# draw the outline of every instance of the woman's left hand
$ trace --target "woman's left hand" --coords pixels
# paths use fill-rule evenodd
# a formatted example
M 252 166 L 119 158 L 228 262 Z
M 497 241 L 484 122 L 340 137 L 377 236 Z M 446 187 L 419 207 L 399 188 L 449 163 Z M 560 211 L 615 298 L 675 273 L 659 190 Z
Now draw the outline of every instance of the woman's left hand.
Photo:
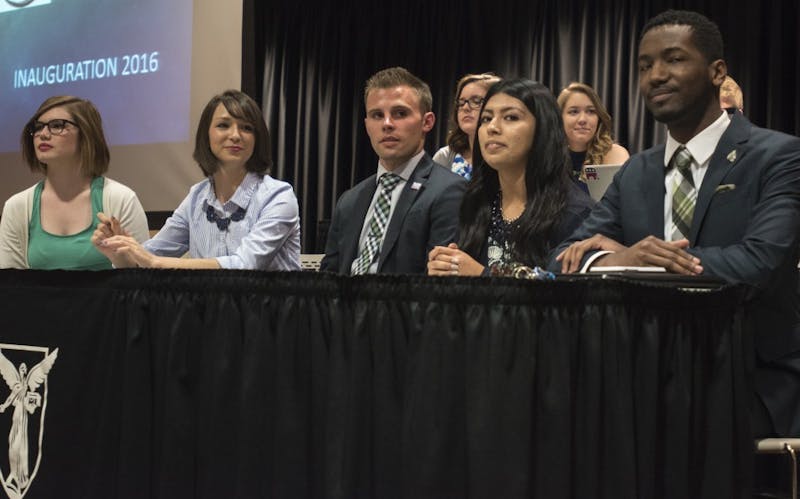
M 100 211 L 97 215 L 100 222 L 97 226 L 91 237 L 91 241 L 98 251 L 108 258 L 116 268 L 123 268 L 136 266 L 136 263 L 129 258 L 126 254 L 118 253 L 106 245 L 107 240 L 116 236 L 131 236 L 128 232 L 122 228 L 120 222 L 114 217 L 109 217 Z
M 159 262 L 157 257 L 142 247 L 133 237 L 120 235 L 116 235 L 105 239 L 100 243 L 104 248 L 124 257 L 129 261 L 133 262 L 140 267 L 157 268 Z
M 482 274 L 484 266 L 479 263 L 468 254 L 458 248 L 457 244 L 451 243 L 447 247 L 441 246 L 437 246 L 429 253 L 428 270 L 428 275 L 449 275 L 478 276 Z

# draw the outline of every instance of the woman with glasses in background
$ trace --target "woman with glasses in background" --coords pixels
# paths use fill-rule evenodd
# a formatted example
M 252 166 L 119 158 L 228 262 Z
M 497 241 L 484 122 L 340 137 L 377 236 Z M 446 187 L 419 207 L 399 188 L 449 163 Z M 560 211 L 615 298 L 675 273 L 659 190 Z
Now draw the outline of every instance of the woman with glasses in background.
M 472 153 L 478 119 L 478 114 L 489 87 L 501 78 L 491 73 L 483 74 L 467 74 L 458 81 L 455 93 L 456 98 L 450 118 L 449 130 L 446 141 L 447 145 L 438 150 L 434 156 L 433 160 L 470 181 L 472 174 Z
M 124 233 L 125 225 L 100 215 L 102 223 L 95 232 L 92 242 L 118 267 L 213 269 L 300 270 L 300 228 L 298 203 L 291 185 L 273 178 L 268 173 L 272 165 L 269 133 L 258 104 L 250 97 L 238 90 L 228 90 L 212 98 L 202 112 L 196 134 L 194 158 L 207 178 L 191 187 L 188 195 L 158 233 L 143 245 Z M 188 258 L 181 257 L 188 252 Z
M 5 204 L 0 222 L 0 268 L 87 270 L 111 269 L 111 263 L 90 243 L 99 212 L 105 212 L 125 226 L 132 238 L 142 242 L 148 238 L 147 219 L 136 194 L 129 188 L 102 175 L 108 171 L 109 151 L 104 135 L 100 114 L 90 101 L 70 96 L 55 96 L 45 100 L 25 127 L 21 136 L 22 154 L 31 171 L 44 173 L 44 179 L 33 186 L 11 197 Z

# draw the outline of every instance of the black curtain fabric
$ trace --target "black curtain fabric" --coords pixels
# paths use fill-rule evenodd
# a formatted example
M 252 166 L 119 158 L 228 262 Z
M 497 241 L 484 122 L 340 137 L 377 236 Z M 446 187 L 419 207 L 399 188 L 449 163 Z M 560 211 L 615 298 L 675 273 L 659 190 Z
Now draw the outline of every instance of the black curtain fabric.
M 751 476 L 752 444 L 747 413 L 752 394 L 751 333 L 743 325 L 738 288 L 702 293 L 588 277 L 545 283 L 504 279 L 441 279 L 418 277 L 345 277 L 307 273 L 168 271 L 47 272 L 0 270 L 0 350 L 18 367 L 27 345 L 59 351 L 40 393 L 45 397 L 46 416 L 40 432 L 41 407 L 28 418 L 31 467 L 40 458 L 26 498 L 416 498 L 466 497 L 479 498 L 746 498 Z M 7 446 L 0 443 L 0 473 L 8 477 Z M 0 435 L 9 430 L 12 418 L 9 409 L 0 415 Z M 0 385 L 0 399 L 5 400 L 11 389 Z
M 744 89 L 745 114 L 758 125 L 796 134 L 800 133 L 800 64 L 799 5 L 793 0 L 732 4 L 725 0 L 664 1 L 614 0 L 583 1 L 571 0 L 428 1 L 412 0 L 391 3 L 356 0 L 341 2 L 244 0 L 243 89 L 260 100 L 274 139 L 275 175 L 293 183 L 301 203 L 304 252 L 322 252 L 324 226 L 340 193 L 375 171 L 378 164 L 363 127 L 363 85 L 370 75 L 383 68 L 401 64 L 431 84 L 437 124 L 425 147 L 431 154 L 444 144 L 455 83 L 464 73 L 492 71 L 507 77 L 524 76 L 539 80 L 557 92 L 573 80 L 595 86 L 613 116 L 616 139 L 633 153 L 664 141 L 666 130 L 648 115 L 639 96 L 636 65 L 639 31 L 649 17 L 670 7 L 698 10 L 719 24 L 725 41 L 729 71 Z

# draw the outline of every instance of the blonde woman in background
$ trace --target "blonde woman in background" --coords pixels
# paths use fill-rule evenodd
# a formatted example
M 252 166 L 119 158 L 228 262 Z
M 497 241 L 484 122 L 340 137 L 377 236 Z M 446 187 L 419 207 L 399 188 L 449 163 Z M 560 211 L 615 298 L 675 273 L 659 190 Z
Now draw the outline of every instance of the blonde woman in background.
M 740 87 L 734 79 L 729 75 L 727 75 L 724 80 L 720 88 L 720 107 L 730 113 L 735 112 L 743 113 L 743 95 Z
M 501 79 L 492 73 L 467 74 L 458 81 L 455 93 L 456 98 L 450 118 L 449 129 L 446 141 L 448 145 L 438 150 L 433 157 L 434 161 L 446 167 L 468 180 L 472 177 L 472 154 L 478 120 L 478 115 L 489 87 Z
M 629 157 L 629 153 L 625 148 L 614 142 L 612 135 L 612 119 L 594 89 L 586 84 L 573 82 L 560 92 L 557 101 L 561 109 L 562 117 L 572 163 L 572 176 L 584 190 L 589 191 L 581 176 L 583 165 L 606 164 L 623 164 Z

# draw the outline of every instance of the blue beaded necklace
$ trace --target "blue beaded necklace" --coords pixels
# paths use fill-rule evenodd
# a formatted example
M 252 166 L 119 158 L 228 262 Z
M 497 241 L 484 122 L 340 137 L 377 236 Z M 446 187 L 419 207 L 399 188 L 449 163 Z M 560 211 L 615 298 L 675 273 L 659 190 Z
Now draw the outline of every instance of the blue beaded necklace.
M 232 221 L 235 222 L 241 221 L 244 217 L 246 213 L 246 209 L 241 207 L 238 208 L 231 216 L 222 218 L 218 216 L 213 206 L 207 204 L 206 213 L 206 217 L 209 222 L 215 223 L 220 231 L 227 231 L 229 226 Z

